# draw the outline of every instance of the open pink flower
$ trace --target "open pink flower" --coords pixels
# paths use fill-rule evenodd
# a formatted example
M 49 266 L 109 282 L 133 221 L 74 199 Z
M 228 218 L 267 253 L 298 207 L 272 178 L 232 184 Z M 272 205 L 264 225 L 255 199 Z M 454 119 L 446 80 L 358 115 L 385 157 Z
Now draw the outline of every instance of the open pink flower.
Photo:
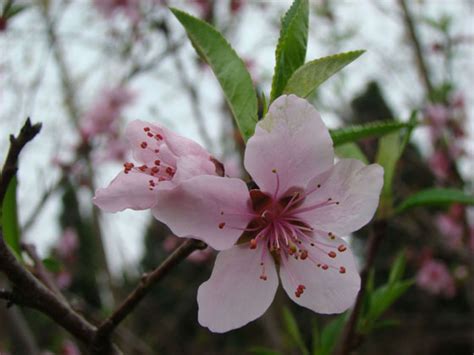
M 360 287 L 360 280 L 352 254 L 341 236 L 346 236 L 364 226 L 374 216 L 383 182 L 383 169 L 375 164 L 367 166 L 356 160 L 342 160 L 335 165 L 331 138 L 317 111 L 306 101 L 293 95 L 279 97 L 270 107 L 267 116 L 257 124 L 255 135 L 249 139 L 245 153 L 244 165 L 258 187 L 249 192 L 245 183 L 238 179 L 207 175 L 193 177 L 172 188 L 158 192 L 160 204 L 153 210 L 155 217 L 169 226 L 175 235 L 181 236 L 192 235 L 208 243 L 216 249 L 225 249 L 237 242 L 233 247 L 218 254 L 210 279 L 201 285 L 198 292 L 199 323 L 215 332 L 225 332 L 242 326 L 262 315 L 271 304 L 278 286 L 278 270 L 283 287 L 291 299 L 300 305 L 320 313 L 340 313 L 351 307 Z

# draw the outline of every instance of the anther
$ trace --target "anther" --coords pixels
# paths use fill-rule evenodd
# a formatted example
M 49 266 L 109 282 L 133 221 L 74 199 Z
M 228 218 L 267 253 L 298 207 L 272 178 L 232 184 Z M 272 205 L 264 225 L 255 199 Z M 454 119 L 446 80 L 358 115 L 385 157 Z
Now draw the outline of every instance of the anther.
M 333 251 L 330 251 L 328 254 L 329 257 L 334 258 L 338 255 Z
M 219 223 L 218 227 L 220 228 L 218 229 L 223 229 L 225 225 L 225 222 L 220 222 L 222 223 Z
M 156 173 L 155 174 L 159 172 L 159 168 L 156 166 L 155 166 L 151 168 L 152 173 Z
M 143 165 L 138 168 L 138 169 L 143 172 L 145 172 L 148 167 L 146 166 L 148 165 Z
M 159 153 L 159 149 L 155 149 L 154 151 L 157 155 Z
M 171 167 L 167 167 L 166 169 L 166 173 L 171 176 L 175 175 L 174 174 L 174 172 L 172 168 Z
M 276 173 L 278 171 L 275 169 L 276 168 L 272 169 L 272 173 Z
M 153 134 L 150 132 L 148 132 L 147 135 L 149 137 L 153 137 Z
M 144 127 L 144 131 L 147 132 L 151 131 L 150 130 L 150 128 L 148 127 Z
M 159 166 L 161 162 L 160 160 L 155 160 L 154 163 L 155 165 Z
M 345 245 L 342 244 L 338 246 L 338 250 L 339 252 L 343 252 L 347 249 Z
M 147 147 L 147 143 L 145 142 L 141 142 L 140 146 L 142 149 L 146 149 Z
M 319 184 L 318 183 L 317 188 L 320 188 L 321 186 L 321 184 Z
M 326 264 L 322 264 L 322 266 L 321 266 L 323 270 L 327 270 L 328 269 L 328 265 Z
M 306 250 L 302 250 L 300 255 L 300 259 L 303 260 L 305 260 L 308 256 L 308 251 Z
M 250 242 L 250 249 L 256 249 L 257 247 L 257 241 L 255 239 L 251 239 Z
M 339 269 L 339 272 L 342 274 L 344 274 L 346 271 L 345 267 L 341 266 Z
M 163 140 L 163 136 L 160 134 L 156 134 L 155 137 L 157 140 Z

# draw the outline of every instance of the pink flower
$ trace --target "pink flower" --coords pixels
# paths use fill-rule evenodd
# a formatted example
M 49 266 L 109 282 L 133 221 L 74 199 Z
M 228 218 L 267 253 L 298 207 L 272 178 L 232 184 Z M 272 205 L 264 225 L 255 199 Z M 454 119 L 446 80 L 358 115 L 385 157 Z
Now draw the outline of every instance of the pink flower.
M 442 295 L 448 298 L 455 296 L 455 286 L 454 281 L 447 267 L 443 262 L 435 260 L 426 260 L 416 275 L 416 281 L 418 286 L 431 293 L 437 295 Z
M 117 87 L 115 88 L 103 90 L 98 99 L 92 106 L 90 110 L 85 114 L 81 123 L 81 132 L 84 138 L 88 139 L 99 134 L 114 134 L 118 128 L 117 122 L 124 108 L 132 102 L 134 97 L 134 94 L 124 87 Z
M 320 313 L 340 313 L 351 307 L 360 287 L 360 280 L 352 254 L 344 240 L 340 238 L 357 230 L 370 221 L 377 207 L 383 180 L 383 169 L 375 164 L 366 166 L 359 161 L 347 159 L 335 164 L 331 138 L 317 111 L 306 101 L 293 95 L 279 97 L 270 107 L 267 116 L 257 124 L 255 135 L 249 139 L 245 153 L 244 165 L 259 188 L 249 191 L 245 183 L 239 179 L 207 175 L 199 175 L 183 181 L 173 188 L 159 191 L 159 206 L 153 210 L 155 217 L 168 225 L 177 236 L 193 235 L 219 250 L 227 249 L 237 242 L 235 246 L 218 254 L 210 279 L 201 285 L 198 292 L 199 323 L 215 332 L 224 332 L 240 327 L 261 316 L 271 304 L 278 286 L 278 271 L 284 289 L 292 300 L 300 305 Z
M 64 258 L 70 258 L 77 248 L 79 244 L 78 237 L 76 231 L 72 228 L 66 228 L 63 233 L 62 237 L 61 237 L 57 246 L 57 250 L 60 257 Z
M 427 118 L 431 124 L 439 127 L 443 127 L 446 125 L 449 118 L 449 108 L 443 105 L 439 104 L 434 104 L 426 107 L 425 114 Z
M 133 152 L 135 160 L 139 162 L 136 166 L 133 162 L 125 162 L 123 170 L 110 184 L 107 188 L 101 188 L 97 190 L 93 201 L 99 207 L 108 212 L 116 212 L 129 208 L 137 210 L 141 210 L 153 208 L 159 205 L 158 196 L 158 191 L 176 187 L 182 182 L 201 174 L 215 174 L 216 168 L 209 153 L 197 143 L 176 134 L 164 127 L 142 121 L 136 120 L 127 125 L 126 135 Z

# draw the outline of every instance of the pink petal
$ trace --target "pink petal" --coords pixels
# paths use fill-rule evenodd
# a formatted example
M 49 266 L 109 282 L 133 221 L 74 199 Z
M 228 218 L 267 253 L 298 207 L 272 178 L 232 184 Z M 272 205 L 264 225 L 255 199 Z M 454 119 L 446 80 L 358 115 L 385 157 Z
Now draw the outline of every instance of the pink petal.
M 376 164 L 365 166 L 361 161 L 350 159 L 342 159 L 333 168 L 313 179 L 306 188 L 307 197 L 302 206 L 294 212 L 314 228 L 342 236 L 347 235 L 359 229 L 370 221 L 374 214 L 378 205 L 380 192 L 383 184 L 383 168 Z M 325 206 L 315 207 L 328 202 Z
M 208 159 L 209 158 L 204 159 L 200 157 L 196 156 L 185 156 L 178 158 L 176 164 L 176 173 L 173 178 L 173 182 L 177 184 L 190 178 L 201 175 L 215 175 L 216 168 L 213 162 Z
M 140 120 L 136 120 L 129 123 L 126 129 L 126 135 L 132 148 L 135 159 L 146 164 L 155 160 L 157 154 L 156 150 L 160 150 L 160 156 L 167 164 L 175 165 L 177 157 L 188 155 L 194 155 L 205 158 L 209 158 L 210 154 L 196 142 L 176 134 L 170 130 L 157 124 L 153 124 Z
M 107 212 L 114 212 L 121 211 L 127 208 L 138 210 L 143 210 L 153 207 L 157 202 L 157 196 L 156 189 L 150 190 L 149 181 L 152 180 L 157 184 L 159 180 L 147 174 L 131 171 L 126 174 L 123 172 L 119 173 L 115 179 L 114 178 L 107 188 L 98 188 L 92 202 L 100 208 Z
M 252 217 L 249 207 L 249 193 L 246 185 L 242 180 L 208 175 L 202 175 L 184 181 L 173 189 L 164 191 L 160 190 L 158 194 L 158 204 L 152 211 L 153 215 L 168 226 L 177 236 L 183 237 L 192 236 L 207 243 L 213 248 L 219 250 L 230 248 L 240 236 Z
M 354 302 L 360 287 L 360 278 L 355 265 L 353 256 L 346 243 L 340 238 L 331 239 L 325 238 L 323 244 L 334 246 L 331 248 L 316 244 L 317 246 L 305 245 L 309 253 L 307 258 L 298 260 L 290 256 L 287 260 L 283 259 L 280 268 L 280 278 L 283 286 L 288 295 L 293 301 L 302 306 L 323 314 L 341 313 L 348 309 Z M 298 297 L 295 293 L 300 285 L 304 286 L 304 290 Z M 337 254 L 336 258 L 331 258 L 326 253 L 331 250 Z M 346 251 L 339 252 L 337 248 L 343 245 Z
M 201 325 L 207 327 L 214 332 L 221 333 L 241 327 L 261 316 L 266 311 L 273 301 L 278 285 L 278 279 L 274 263 L 269 253 L 264 254 L 262 260 L 262 242 L 258 249 L 250 249 L 248 244 L 236 246 L 231 249 L 219 253 L 210 279 L 202 284 L 199 288 L 197 297 L 199 308 L 198 318 Z M 262 272 L 261 262 L 264 262 L 266 280 L 261 279 Z
M 333 154 L 332 141 L 328 131 L 321 119 L 319 113 L 306 100 L 291 95 L 280 97 L 272 103 L 265 118 L 257 124 L 255 135 L 248 140 L 244 163 L 245 167 L 260 188 L 267 193 L 274 194 L 277 189 L 277 175 L 279 180 L 278 195 L 285 192 L 291 187 L 304 187 L 314 176 L 327 170 L 333 163 Z

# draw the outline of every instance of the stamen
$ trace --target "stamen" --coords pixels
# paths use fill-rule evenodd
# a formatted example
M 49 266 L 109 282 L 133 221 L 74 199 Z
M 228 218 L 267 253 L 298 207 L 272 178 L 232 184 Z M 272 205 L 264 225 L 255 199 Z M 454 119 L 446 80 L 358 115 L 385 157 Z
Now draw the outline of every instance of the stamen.
M 141 142 L 140 146 L 142 149 L 146 149 L 148 145 L 147 142 L 143 141 L 144 142 Z
M 274 169 L 276 168 L 272 169 L 272 174 L 273 172 L 276 176 L 276 189 L 274 195 L 274 197 L 275 201 L 278 195 L 280 184 L 279 176 L 276 169 Z
M 338 246 L 338 250 L 339 252 L 343 252 L 347 249 L 345 245 L 342 244 Z
M 346 271 L 345 267 L 341 266 L 339 269 L 339 272 L 342 274 L 346 273 Z
M 226 223 L 224 222 L 220 222 L 222 223 L 219 223 L 218 227 L 219 229 L 223 229 Z

